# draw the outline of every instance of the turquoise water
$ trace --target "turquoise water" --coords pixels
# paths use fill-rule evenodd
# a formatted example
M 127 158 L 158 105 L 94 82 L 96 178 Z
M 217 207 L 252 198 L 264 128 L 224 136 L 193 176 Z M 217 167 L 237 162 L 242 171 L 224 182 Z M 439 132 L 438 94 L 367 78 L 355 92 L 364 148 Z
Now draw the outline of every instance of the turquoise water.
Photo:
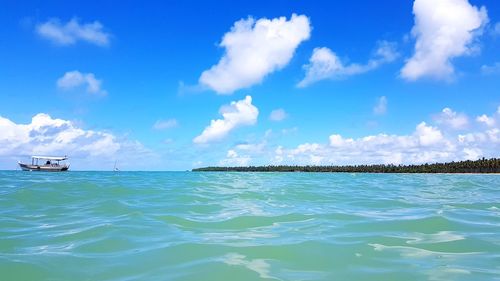
M 103 172 L 42 173 L 14 171 L 2 171 L 0 177 L 0 280 L 38 280 L 500 280 L 500 175 L 329 174 L 287 173 Z

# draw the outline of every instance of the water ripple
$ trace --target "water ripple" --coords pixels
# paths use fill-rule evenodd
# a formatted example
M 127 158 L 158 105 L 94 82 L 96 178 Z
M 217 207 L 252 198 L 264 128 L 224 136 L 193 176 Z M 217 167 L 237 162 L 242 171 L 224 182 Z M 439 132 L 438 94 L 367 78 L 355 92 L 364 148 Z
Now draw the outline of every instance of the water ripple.
M 263 280 L 493 280 L 500 275 L 500 190 L 500 175 L 457 175 L 268 173 L 110 172 L 29 173 L 1 171 L 0 178 L 0 269 L 3 280 Z

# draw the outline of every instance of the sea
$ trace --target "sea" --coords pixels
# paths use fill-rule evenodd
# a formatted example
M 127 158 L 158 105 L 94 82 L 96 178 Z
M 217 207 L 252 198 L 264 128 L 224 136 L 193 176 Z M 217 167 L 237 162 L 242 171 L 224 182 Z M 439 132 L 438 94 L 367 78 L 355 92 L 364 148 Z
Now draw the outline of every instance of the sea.
M 458 174 L 368 174 L 346 173 L 252 173 L 222 172 L 79 172 L 53 173 L 10 171 L 0 171 L 0 281 L 42 280 L 204 280 L 239 281 L 252 280 L 500 280 L 500 175 Z

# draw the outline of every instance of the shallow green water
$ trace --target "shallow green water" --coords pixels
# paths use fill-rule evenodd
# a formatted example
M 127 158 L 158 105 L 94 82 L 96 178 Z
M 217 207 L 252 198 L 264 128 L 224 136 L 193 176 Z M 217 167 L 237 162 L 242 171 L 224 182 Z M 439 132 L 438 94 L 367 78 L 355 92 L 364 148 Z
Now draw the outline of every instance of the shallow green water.
M 0 280 L 6 280 L 288 280 L 500 280 L 500 175 L 429 175 L 262 173 L 125 172 L 86 172 L 46 173 L 7 171 L 0 173 Z

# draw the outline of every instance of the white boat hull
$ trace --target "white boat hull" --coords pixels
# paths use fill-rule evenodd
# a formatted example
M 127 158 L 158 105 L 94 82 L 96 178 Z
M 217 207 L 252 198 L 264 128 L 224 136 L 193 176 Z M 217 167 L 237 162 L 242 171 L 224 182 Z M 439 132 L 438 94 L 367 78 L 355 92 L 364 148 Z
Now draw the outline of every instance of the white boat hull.
M 69 166 L 63 165 L 33 165 L 21 163 L 19 163 L 19 165 L 23 171 L 37 171 L 56 172 L 60 172 L 67 171 L 69 168 Z

